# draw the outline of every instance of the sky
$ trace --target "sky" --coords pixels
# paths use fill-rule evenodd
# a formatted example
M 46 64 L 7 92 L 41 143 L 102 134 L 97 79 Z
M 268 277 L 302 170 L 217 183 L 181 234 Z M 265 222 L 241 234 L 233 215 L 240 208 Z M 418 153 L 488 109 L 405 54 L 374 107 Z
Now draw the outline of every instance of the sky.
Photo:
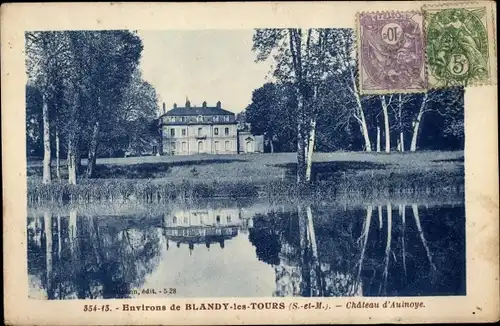
M 144 79 L 155 87 L 160 103 L 165 102 L 167 110 L 171 108 L 175 102 L 180 106 L 184 106 L 187 97 L 190 101 L 192 106 L 201 106 L 204 100 L 208 106 L 215 106 L 217 101 L 221 101 L 222 108 L 237 113 L 245 109 L 251 102 L 252 91 L 265 83 L 271 67 L 267 62 L 255 63 L 256 54 L 251 50 L 253 30 L 193 30 L 171 31 L 144 31 L 137 31 L 143 42 L 144 47 L 140 65 Z

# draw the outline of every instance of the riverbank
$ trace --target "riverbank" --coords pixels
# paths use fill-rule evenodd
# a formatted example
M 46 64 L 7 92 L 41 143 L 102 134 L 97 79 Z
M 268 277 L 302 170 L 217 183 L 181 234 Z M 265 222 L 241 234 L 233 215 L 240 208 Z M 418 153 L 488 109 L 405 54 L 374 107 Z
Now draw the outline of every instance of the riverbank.
M 201 198 L 222 197 L 236 198 L 245 197 L 312 197 L 337 196 L 343 193 L 358 193 L 372 197 L 378 194 L 417 193 L 464 192 L 464 181 L 463 152 L 434 152 L 398 153 L 316 153 L 314 159 L 311 185 L 299 189 L 295 183 L 296 159 L 294 153 L 257 154 L 253 155 L 220 155 L 174 156 L 103 159 L 98 160 L 96 168 L 96 178 L 90 179 L 80 178 L 77 185 L 68 185 L 64 179 L 47 185 L 41 184 L 41 166 L 38 161 L 28 164 L 28 201 L 32 204 L 44 202 L 63 202 L 126 201 L 137 200 L 147 202 L 165 203 L 173 200 L 182 201 Z

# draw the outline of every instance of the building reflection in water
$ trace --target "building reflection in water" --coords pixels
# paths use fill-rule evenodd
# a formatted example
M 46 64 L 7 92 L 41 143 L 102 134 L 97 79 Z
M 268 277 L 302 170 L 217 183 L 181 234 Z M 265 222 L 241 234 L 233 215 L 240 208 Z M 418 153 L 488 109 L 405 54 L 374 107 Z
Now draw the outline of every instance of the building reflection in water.
M 171 242 L 176 243 L 176 246 L 187 245 L 191 253 L 195 246 L 204 245 L 208 250 L 212 245 L 217 244 L 223 249 L 226 241 L 237 236 L 239 231 L 246 233 L 248 229 L 252 227 L 253 221 L 251 217 L 243 217 L 239 208 L 207 208 L 203 209 L 186 209 L 182 210 L 178 209 L 164 215 L 164 233 L 167 243 L 167 250 Z
M 173 210 L 160 216 L 145 219 L 139 216 L 78 216 L 76 209 L 63 216 L 47 212 L 28 218 L 28 265 L 31 297 L 54 299 L 85 298 L 113 298 L 128 297 L 132 289 L 141 287 L 146 279 L 157 267 L 162 256 L 161 252 L 173 246 L 191 252 L 201 249 L 209 258 L 212 245 L 224 249 L 238 236 L 244 236 L 252 245 L 254 252 L 242 251 L 240 255 L 256 255 L 258 261 L 268 264 L 274 271 L 275 290 L 269 296 L 364 296 L 465 295 L 465 217 L 464 206 L 424 208 L 415 204 L 392 204 L 388 202 L 383 205 L 369 205 L 352 209 L 301 205 L 294 207 L 271 207 L 263 205 L 256 208 L 214 207 Z M 207 275 L 207 283 L 212 278 Z

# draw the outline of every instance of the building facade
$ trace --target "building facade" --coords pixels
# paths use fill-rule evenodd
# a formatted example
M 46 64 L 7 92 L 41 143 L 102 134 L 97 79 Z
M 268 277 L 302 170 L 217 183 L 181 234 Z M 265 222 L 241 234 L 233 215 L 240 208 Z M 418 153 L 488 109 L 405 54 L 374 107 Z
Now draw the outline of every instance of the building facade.
M 169 155 L 212 154 L 236 154 L 238 146 L 237 141 L 237 123 L 235 118 L 235 114 L 229 111 L 222 109 L 221 102 L 217 102 L 216 107 L 208 107 L 205 101 L 201 107 L 192 107 L 188 99 L 184 107 L 178 107 L 175 103 L 171 110 L 166 111 L 164 106 L 164 113 L 160 117 L 161 143 L 162 155 Z
M 162 115 L 159 117 L 160 139 L 159 153 L 163 155 L 219 154 L 255 153 L 264 152 L 262 136 L 255 136 L 248 132 L 244 132 L 240 135 L 235 114 L 222 108 L 220 100 L 215 106 L 208 106 L 204 101 L 201 107 L 192 106 L 188 99 L 184 107 L 179 107 L 174 103 L 173 108 L 167 111 L 164 103 Z
M 264 135 L 254 135 L 248 131 L 238 131 L 238 153 L 264 153 Z

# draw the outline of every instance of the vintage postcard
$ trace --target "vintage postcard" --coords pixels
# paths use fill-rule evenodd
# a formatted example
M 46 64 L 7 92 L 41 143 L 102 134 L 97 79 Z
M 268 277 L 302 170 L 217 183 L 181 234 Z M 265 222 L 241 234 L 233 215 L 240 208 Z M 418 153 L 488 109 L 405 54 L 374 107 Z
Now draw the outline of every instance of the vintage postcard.
M 405 1 L 400 2 L 126 3 L 5 4 L 1 7 L 2 141 L 4 236 L 4 299 L 7 325 L 150 325 L 281 324 L 475 322 L 499 320 L 498 170 L 496 62 L 495 3 L 482 1 L 469 5 Z

